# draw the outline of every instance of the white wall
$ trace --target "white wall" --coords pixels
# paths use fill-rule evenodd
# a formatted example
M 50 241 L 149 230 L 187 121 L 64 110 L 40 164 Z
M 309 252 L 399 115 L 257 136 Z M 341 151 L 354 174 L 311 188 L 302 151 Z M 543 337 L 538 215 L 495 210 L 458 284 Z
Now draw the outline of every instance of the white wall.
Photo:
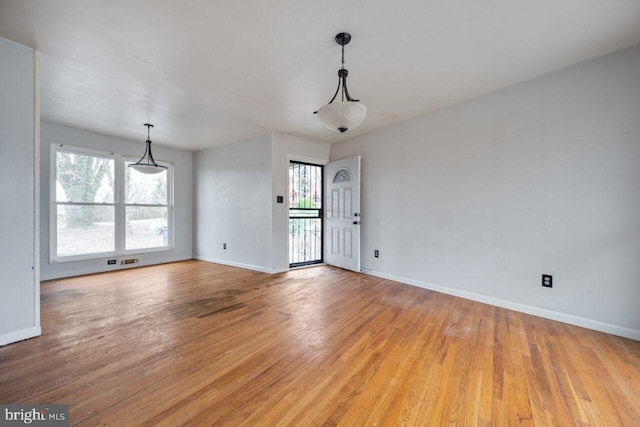
M 40 169 L 41 193 L 40 250 L 41 270 L 41 278 L 45 280 L 56 278 L 155 264 L 192 258 L 193 216 L 193 152 L 165 147 L 153 144 L 154 159 L 173 163 L 174 169 L 173 183 L 174 189 L 174 246 L 172 250 L 139 254 L 140 263 L 128 266 L 107 265 L 107 259 L 112 259 L 112 256 L 87 260 L 49 263 L 49 191 L 50 169 L 50 144 L 62 144 L 118 153 L 136 158 L 145 151 L 144 134 L 138 142 L 44 122 L 41 126 L 41 165 Z M 124 257 L 114 257 L 119 259 Z
M 271 144 L 269 135 L 255 139 L 196 152 L 194 156 L 195 227 L 194 256 L 199 259 L 263 271 L 269 271 L 271 263 Z M 228 249 L 222 249 L 225 242 Z
M 36 225 L 37 217 L 37 138 L 36 127 L 38 123 L 37 86 L 37 57 L 33 49 L 0 38 L 0 198 L 2 205 L 0 212 L 0 346 L 41 334 L 39 308 L 39 290 Z
M 361 153 L 363 169 L 362 199 L 362 242 L 363 266 L 381 276 L 640 340 L 640 137 L 640 46 L 578 65 L 465 103 L 331 146 L 332 161 Z M 554 275 L 553 289 L 540 287 L 542 273 Z M 380 259 L 373 258 L 374 249 L 380 249 Z
M 194 169 L 195 225 L 194 256 L 198 259 L 272 273 L 288 269 L 288 213 L 287 204 L 276 204 L 276 195 L 282 195 L 287 201 L 288 169 L 288 159 L 309 161 L 326 162 L 329 156 L 329 145 L 286 135 L 274 133 L 259 138 L 195 152 Z M 227 243 L 227 249 L 223 250 L 223 243 Z

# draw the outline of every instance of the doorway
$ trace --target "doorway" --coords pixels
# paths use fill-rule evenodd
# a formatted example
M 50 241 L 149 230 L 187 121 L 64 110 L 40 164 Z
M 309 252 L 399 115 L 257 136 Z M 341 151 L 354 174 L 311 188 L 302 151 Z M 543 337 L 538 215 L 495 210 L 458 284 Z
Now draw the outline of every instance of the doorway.
M 290 161 L 289 168 L 289 267 L 295 267 L 323 263 L 323 229 L 322 225 L 323 211 L 323 166 L 304 162 Z

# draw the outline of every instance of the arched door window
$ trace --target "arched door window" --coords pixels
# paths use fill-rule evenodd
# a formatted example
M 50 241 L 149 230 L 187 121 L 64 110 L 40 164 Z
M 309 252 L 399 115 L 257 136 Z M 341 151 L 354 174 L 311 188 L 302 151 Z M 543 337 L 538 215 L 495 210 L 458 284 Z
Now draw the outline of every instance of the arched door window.
M 350 172 L 346 169 L 340 169 L 335 175 L 333 179 L 333 183 L 350 182 L 352 179 Z

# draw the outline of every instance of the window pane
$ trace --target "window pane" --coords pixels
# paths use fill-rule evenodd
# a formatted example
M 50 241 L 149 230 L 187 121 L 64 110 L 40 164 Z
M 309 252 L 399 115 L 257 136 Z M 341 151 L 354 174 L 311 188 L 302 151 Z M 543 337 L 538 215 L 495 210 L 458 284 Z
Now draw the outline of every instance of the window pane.
M 110 206 L 57 205 L 57 256 L 59 257 L 111 252 L 115 251 L 115 208 Z
M 168 224 L 167 220 L 168 212 L 168 208 L 164 207 L 154 207 L 126 206 L 126 232 L 125 245 L 127 250 L 163 247 L 168 246 Z
M 338 171 L 334 177 L 333 182 L 334 183 L 346 182 L 350 182 L 351 180 L 351 175 L 349 171 L 345 169 L 342 169 Z
M 94 203 L 114 203 L 114 170 L 115 164 L 114 160 L 90 155 L 58 151 L 56 158 L 56 202 Z
M 143 174 L 127 166 L 134 162 L 126 162 L 125 173 L 125 188 L 126 194 L 125 203 L 130 204 L 150 204 L 167 205 L 167 172 L 166 170 L 154 175 Z
M 322 246 L 321 239 L 322 235 L 321 230 L 322 226 L 321 222 L 321 218 L 304 218 L 290 218 L 289 223 L 289 230 L 290 234 L 289 243 L 289 263 L 292 264 L 310 262 L 308 261 L 322 260 Z
M 308 208 L 319 209 L 323 207 L 321 205 L 322 199 L 321 195 L 322 191 L 322 166 L 298 163 L 291 161 L 289 167 L 289 185 L 291 192 L 289 195 L 289 208 Z

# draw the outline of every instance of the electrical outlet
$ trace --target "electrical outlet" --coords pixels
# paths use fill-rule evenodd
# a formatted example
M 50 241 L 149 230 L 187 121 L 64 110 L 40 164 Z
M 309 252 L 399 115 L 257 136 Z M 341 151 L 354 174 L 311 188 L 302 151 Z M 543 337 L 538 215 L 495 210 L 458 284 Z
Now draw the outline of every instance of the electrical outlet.
M 107 261 L 107 264 L 110 265 L 115 265 L 117 261 L 115 260 L 117 259 L 111 259 Z
M 374 256 L 375 258 L 379 258 L 379 250 L 374 250 Z
M 551 288 L 553 284 L 552 281 L 552 276 L 550 275 L 543 274 L 542 277 L 542 286 Z
M 226 250 L 227 248 L 227 244 L 225 243 L 223 243 L 223 250 Z

